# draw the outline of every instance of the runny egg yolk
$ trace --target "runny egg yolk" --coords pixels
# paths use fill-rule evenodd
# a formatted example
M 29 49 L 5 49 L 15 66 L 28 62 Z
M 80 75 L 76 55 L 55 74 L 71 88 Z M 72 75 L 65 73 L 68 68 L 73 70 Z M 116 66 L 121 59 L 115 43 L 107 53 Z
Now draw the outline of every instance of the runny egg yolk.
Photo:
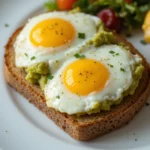
M 41 22 L 35 25 L 33 29 L 31 30 L 30 35 L 30 39 L 31 43 L 35 46 L 51 47 L 55 47 L 60 46 L 72 41 L 74 39 L 75 35 L 75 29 L 73 25 L 69 22 L 65 20 L 58 18 L 51 18 L 53 19 L 48 19 Z
M 105 87 L 107 80 L 108 82 L 109 76 L 109 72 L 107 68 L 101 63 L 97 61 L 89 59 L 81 59 L 72 63 L 68 66 L 65 69 L 63 73 L 63 81 L 66 87 L 73 93 L 83 96 L 87 95 L 93 92 L 97 92 L 101 90 Z

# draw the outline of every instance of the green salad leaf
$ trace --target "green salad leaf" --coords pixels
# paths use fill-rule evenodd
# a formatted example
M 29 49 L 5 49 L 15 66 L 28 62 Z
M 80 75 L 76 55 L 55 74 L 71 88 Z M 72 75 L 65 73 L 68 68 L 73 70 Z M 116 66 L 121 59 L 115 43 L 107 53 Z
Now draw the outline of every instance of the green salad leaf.
M 86 9 L 90 4 L 89 0 L 79 0 L 74 4 L 74 8 L 75 7 L 79 6 L 81 9 L 86 11 Z
M 108 8 L 113 9 L 118 17 L 122 19 L 123 23 L 123 26 L 127 28 L 130 32 L 131 31 L 133 27 L 137 27 L 141 25 L 143 23 L 146 12 L 150 9 L 150 0 L 133 0 L 133 2 L 129 4 L 130 3 L 125 2 L 125 0 L 94 0 L 91 4 L 90 0 L 79 0 L 75 3 L 74 7 L 80 7 L 81 11 L 91 14 L 93 14 L 95 15 L 100 11 L 106 8 Z
M 44 5 L 46 10 L 48 11 L 52 11 L 57 10 L 57 6 L 56 1 L 48 0 L 50 1 L 47 1 Z

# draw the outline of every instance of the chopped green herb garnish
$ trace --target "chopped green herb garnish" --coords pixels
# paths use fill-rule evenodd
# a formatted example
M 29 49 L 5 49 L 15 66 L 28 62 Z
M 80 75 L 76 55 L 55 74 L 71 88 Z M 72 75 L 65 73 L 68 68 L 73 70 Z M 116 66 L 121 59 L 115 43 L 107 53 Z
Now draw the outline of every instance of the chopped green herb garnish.
M 29 54 L 25 53 L 25 56 L 28 57 L 28 55 Z
M 48 11 L 52 11 L 57 10 L 57 5 L 55 1 L 48 0 L 45 4 L 46 5 L 44 5 L 46 10 Z
M 33 60 L 37 58 L 34 56 L 30 58 L 32 59 L 30 60 Z
M 123 72 L 124 72 L 126 71 L 122 68 L 119 69 Z
M 86 36 L 85 33 L 78 33 L 78 38 L 83 39 L 85 39 Z
M 112 69 L 113 67 L 113 65 L 109 64 L 108 64 Z
M 78 53 L 74 55 L 76 58 L 85 58 L 85 55 L 79 55 Z
M 116 56 L 119 56 L 119 53 L 116 53 Z
M 55 76 L 49 75 L 48 78 L 50 80 L 52 80 L 54 77 Z
M 142 40 L 140 42 L 142 43 L 140 44 L 147 45 L 146 41 Z
M 110 54 L 114 54 L 115 52 L 111 50 L 112 51 L 109 51 Z
M 56 95 L 56 98 L 60 99 L 60 98 L 59 94 L 57 97 Z
M 5 27 L 9 27 L 9 24 L 5 24 Z

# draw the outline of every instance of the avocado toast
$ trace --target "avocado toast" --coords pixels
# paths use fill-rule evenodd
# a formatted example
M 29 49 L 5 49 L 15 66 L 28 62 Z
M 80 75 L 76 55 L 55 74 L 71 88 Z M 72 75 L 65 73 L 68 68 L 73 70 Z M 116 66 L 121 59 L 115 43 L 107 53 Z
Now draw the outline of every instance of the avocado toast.
M 140 55 L 143 59 L 142 63 L 145 69 L 144 70 L 143 75 L 138 86 L 134 95 L 126 97 L 123 100 L 119 105 L 112 107 L 110 111 L 105 111 L 89 115 L 75 116 L 77 115 L 68 115 L 64 113 L 59 112 L 52 108 L 48 108 L 46 104 L 44 94 L 39 86 L 31 84 L 25 80 L 26 72 L 21 68 L 17 68 L 15 65 L 15 54 L 14 50 L 13 45 L 16 39 L 16 37 L 23 28 L 19 28 L 12 36 L 9 40 L 6 46 L 5 59 L 5 75 L 7 82 L 26 98 L 40 110 L 44 113 L 51 119 L 61 128 L 74 138 L 80 140 L 90 140 L 98 136 L 118 128 L 128 123 L 142 107 L 145 103 L 149 95 L 150 87 L 150 72 L 149 65 L 141 54 L 128 42 L 122 37 L 114 33 L 118 41 L 117 43 L 122 42 L 129 47 L 130 47 L 130 51 L 134 54 Z

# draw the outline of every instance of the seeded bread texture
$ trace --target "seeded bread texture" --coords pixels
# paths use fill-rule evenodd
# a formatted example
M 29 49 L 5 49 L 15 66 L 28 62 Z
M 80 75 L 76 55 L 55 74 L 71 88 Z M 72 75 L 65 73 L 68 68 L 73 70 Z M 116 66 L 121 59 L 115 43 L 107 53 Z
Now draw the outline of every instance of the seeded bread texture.
M 18 28 L 15 32 L 11 37 L 5 47 L 5 60 L 4 64 L 5 68 L 5 77 L 7 82 L 15 89 L 25 97 L 28 101 L 36 106 L 40 110 L 47 115 L 50 119 L 54 121 L 56 125 L 57 125 L 65 131 L 71 136 L 76 139 L 85 141 L 93 139 L 103 134 L 111 131 L 121 127 L 129 122 L 142 107 L 145 103 L 150 93 L 150 70 L 149 65 L 141 54 L 128 42 L 122 37 L 116 34 L 114 34 L 117 38 L 118 42 L 122 42 L 126 45 L 130 47 L 132 53 L 140 55 L 143 59 L 143 65 L 145 68 L 142 78 L 136 91 L 134 95 L 126 97 L 121 104 L 112 108 L 111 111 L 107 111 L 90 115 L 85 115 L 78 117 L 74 115 L 68 115 L 64 113 L 61 113 L 53 109 L 46 106 L 44 94 L 41 90 L 39 86 L 32 85 L 24 79 L 26 74 L 22 68 L 17 68 L 15 65 L 15 52 L 13 46 L 17 36 L 22 29 L 23 28 Z

